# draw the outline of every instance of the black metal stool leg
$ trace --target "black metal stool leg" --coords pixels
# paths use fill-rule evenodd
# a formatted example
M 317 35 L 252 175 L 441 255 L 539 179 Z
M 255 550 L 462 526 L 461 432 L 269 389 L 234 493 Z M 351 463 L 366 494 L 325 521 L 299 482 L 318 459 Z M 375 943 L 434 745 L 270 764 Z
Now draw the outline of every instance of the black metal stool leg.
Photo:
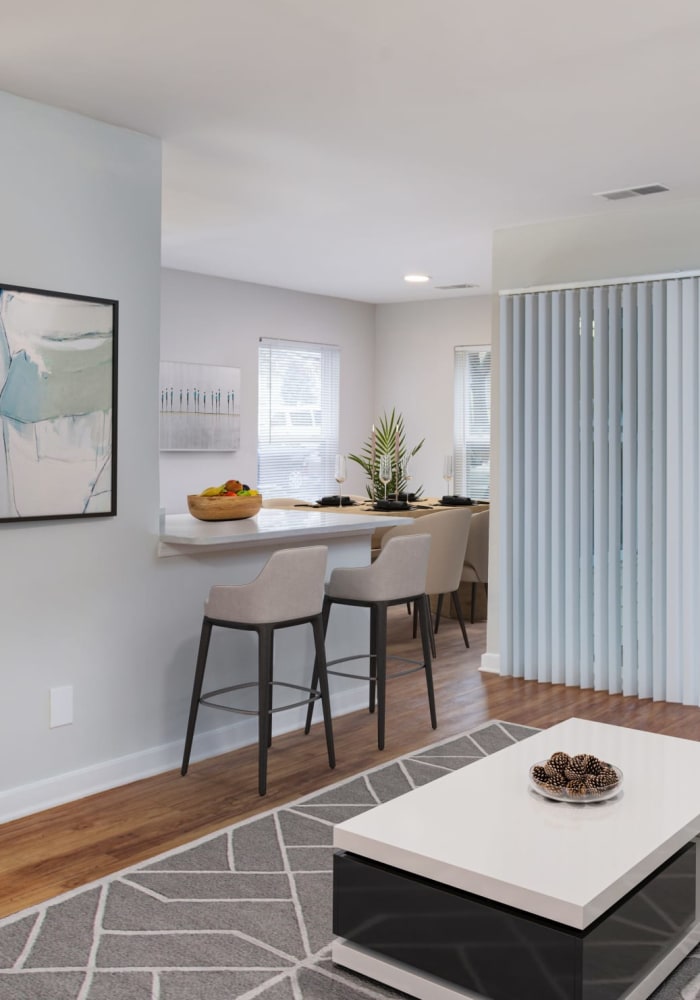
M 324 597 L 322 609 L 322 621 L 324 644 L 324 657 L 325 655 L 325 637 L 327 633 L 330 611 L 332 602 L 328 597 Z M 311 699 L 307 711 L 306 721 L 304 729 L 305 735 L 309 733 L 315 706 L 316 699 Z M 310 686 L 312 691 L 318 690 L 318 659 L 315 657 L 313 672 Z
M 270 718 L 271 700 L 270 689 L 272 638 L 272 629 L 268 626 L 263 625 L 258 628 L 258 732 L 259 751 L 259 795 L 264 795 L 266 791 L 268 736 L 271 724 Z
M 198 653 L 185 742 L 181 770 L 183 776 L 187 774 L 201 693 L 212 628 L 211 622 L 205 618 L 202 623 Z
M 437 729 L 437 723 L 434 690 L 433 681 L 431 659 L 431 644 L 429 640 L 429 635 L 432 635 L 432 627 L 430 617 L 430 611 L 428 598 L 425 594 L 420 602 L 421 606 L 421 634 L 429 704 L 431 723 L 433 729 Z
M 455 613 L 460 625 L 466 647 L 469 648 L 470 645 L 466 629 L 463 615 L 459 601 L 458 591 L 452 592 L 451 597 Z
M 377 653 L 378 639 L 377 633 L 378 625 L 378 610 L 376 604 L 371 604 L 370 610 L 369 661 L 369 712 L 373 714 L 375 710 L 377 679 L 377 663 L 378 651 Z
M 311 620 L 314 637 L 316 655 L 314 669 L 317 674 L 320 689 L 329 764 L 331 768 L 335 768 L 335 757 L 330 702 L 325 652 L 324 631 L 322 620 L 320 616 Z
M 269 722 L 267 744 L 268 748 L 271 747 L 272 739 L 272 705 L 274 690 L 273 686 L 274 676 L 274 627 L 270 632 L 270 672 L 269 687 L 270 709 L 268 717 Z
M 386 694 L 386 664 L 387 642 L 387 604 L 379 604 L 372 609 L 375 614 L 376 622 L 374 631 L 375 649 L 374 659 L 376 674 L 377 699 L 378 711 L 378 748 L 383 751 L 385 743 L 385 716 Z

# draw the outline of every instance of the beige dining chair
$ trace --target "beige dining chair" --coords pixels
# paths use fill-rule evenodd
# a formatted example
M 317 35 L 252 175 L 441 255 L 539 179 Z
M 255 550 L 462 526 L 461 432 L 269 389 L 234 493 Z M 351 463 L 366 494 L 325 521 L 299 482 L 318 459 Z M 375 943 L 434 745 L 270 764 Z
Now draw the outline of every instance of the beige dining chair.
M 394 536 L 406 534 L 430 534 L 431 542 L 425 593 L 437 596 L 437 603 L 431 631 L 431 642 L 433 657 L 437 655 L 434 635 L 438 633 L 444 596 L 449 594 L 463 635 L 465 646 L 469 648 L 469 641 L 459 600 L 458 590 L 463 569 L 472 515 L 471 510 L 465 507 L 457 507 L 424 515 L 418 519 L 409 520 L 388 530 L 381 539 L 382 548 Z M 416 633 L 416 618 L 414 609 L 414 637 Z
M 489 528 L 489 509 L 473 514 L 461 578 L 461 582 L 471 583 L 471 623 L 475 621 L 475 609 L 477 588 L 477 584 L 483 584 L 487 597 L 488 593 Z

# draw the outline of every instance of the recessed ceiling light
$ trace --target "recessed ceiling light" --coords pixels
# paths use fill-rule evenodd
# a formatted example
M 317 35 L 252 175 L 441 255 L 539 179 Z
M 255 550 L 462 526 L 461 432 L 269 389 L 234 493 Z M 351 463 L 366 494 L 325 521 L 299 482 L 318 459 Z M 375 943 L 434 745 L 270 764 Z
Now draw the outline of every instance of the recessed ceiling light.
M 404 276 L 404 281 L 411 283 L 424 283 L 430 281 L 430 276 L 423 274 L 408 274 Z

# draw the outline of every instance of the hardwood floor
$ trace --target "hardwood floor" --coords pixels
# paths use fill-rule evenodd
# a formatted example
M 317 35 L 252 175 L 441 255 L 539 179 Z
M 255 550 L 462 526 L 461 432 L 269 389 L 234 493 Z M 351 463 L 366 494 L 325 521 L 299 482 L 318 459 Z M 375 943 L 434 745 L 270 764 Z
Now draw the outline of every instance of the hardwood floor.
M 423 673 L 393 679 L 388 686 L 386 750 L 376 750 L 376 718 L 363 711 L 334 719 L 337 766 L 333 772 L 327 766 L 322 723 L 315 724 L 308 738 L 298 732 L 275 738 L 270 753 L 267 797 L 257 796 L 257 747 L 252 746 L 192 765 L 186 778 L 172 771 L 0 825 L 0 917 L 10 914 L 231 824 L 416 749 L 494 718 L 543 728 L 574 716 L 692 739 L 700 739 L 700 709 L 652 702 L 479 673 L 480 657 L 485 648 L 486 623 L 469 625 L 471 648 L 466 651 L 456 620 L 444 619 L 437 635 L 438 657 L 434 664 L 438 729 L 431 730 Z M 391 651 L 412 655 L 411 621 L 402 608 L 395 608 L 389 624 Z

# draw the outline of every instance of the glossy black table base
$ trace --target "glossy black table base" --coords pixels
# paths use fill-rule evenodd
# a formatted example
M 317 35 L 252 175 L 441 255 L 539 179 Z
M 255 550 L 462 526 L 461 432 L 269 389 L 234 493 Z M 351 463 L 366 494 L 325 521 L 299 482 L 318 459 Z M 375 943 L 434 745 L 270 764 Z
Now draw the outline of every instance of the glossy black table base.
M 346 852 L 336 852 L 334 860 L 333 931 L 348 943 L 350 950 L 371 956 L 367 965 L 338 961 L 370 976 L 376 957 L 388 968 L 408 969 L 431 986 L 427 992 L 413 992 L 415 996 L 485 997 L 491 1000 L 617 1000 L 647 996 L 696 943 L 696 844 L 693 840 L 584 931 L 550 921 Z M 388 977 L 380 981 L 410 993 L 405 980 Z M 661 980 L 649 974 L 660 967 Z M 663 966 L 675 952 L 669 968 Z

